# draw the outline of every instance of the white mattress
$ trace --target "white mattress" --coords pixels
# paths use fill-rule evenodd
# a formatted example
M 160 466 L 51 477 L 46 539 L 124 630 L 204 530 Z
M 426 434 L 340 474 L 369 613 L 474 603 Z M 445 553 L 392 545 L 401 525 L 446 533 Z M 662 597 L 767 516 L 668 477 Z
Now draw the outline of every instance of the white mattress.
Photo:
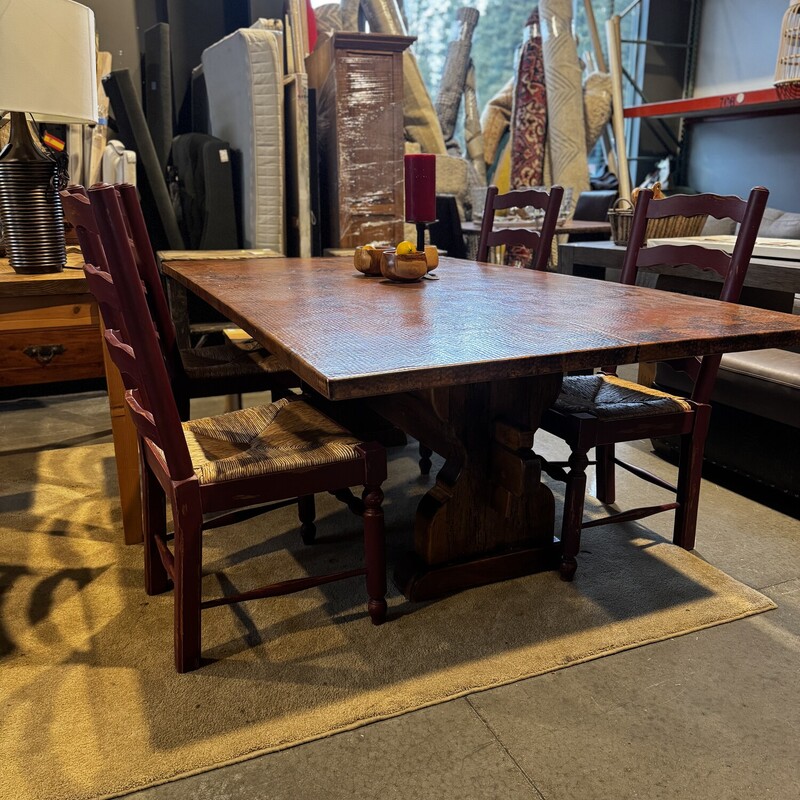
M 202 59 L 207 91 L 212 134 L 230 143 L 240 162 L 240 175 L 243 248 L 269 248 L 281 253 L 285 253 L 284 118 L 283 68 L 278 36 L 273 30 L 240 29 L 204 50 Z

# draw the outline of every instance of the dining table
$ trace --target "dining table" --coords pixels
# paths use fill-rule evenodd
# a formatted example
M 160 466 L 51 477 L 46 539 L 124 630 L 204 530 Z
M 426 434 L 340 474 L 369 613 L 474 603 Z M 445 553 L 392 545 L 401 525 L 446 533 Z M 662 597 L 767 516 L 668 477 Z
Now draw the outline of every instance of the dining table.
M 800 316 L 694 297 L 552 273 L 446 258 L 424 279 L 406 284 L 360 274 L 346 258 L 255 258 L 232 261 L 215 258 L 173 259 L 164 253 L 163 273 L 200 297 L 244 330 L 294 371 L 308 391 L 335 406 L 339 403 L 362 402 L 445 459 L 415 513 L 413 550 L 395 569 L 395 582 L 410 600 L 431 599 L 463 588 L 557 567 L 559 552 L 553 492 L 541 479 L 541 463 L 534 450 L 534 437 L 543 411 L 556 400 L 564 373 L 602 366 L 800 344 Z

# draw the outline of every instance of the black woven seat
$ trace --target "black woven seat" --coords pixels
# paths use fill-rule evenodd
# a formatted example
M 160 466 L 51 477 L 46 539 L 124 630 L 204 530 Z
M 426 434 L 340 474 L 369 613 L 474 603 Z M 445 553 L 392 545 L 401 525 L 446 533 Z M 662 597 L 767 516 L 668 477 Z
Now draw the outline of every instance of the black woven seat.
M 587 413 L 601 419 L 622 419 L 659 414 L 667 414 L 691 410 L 691 405 L 683 398 L 677 397 L 664 392 L 624 380 L 614 375 L 597 374 L 593 375 L 568 377 L 563 380 L 561 393 L 553 407 L 563 413 Z

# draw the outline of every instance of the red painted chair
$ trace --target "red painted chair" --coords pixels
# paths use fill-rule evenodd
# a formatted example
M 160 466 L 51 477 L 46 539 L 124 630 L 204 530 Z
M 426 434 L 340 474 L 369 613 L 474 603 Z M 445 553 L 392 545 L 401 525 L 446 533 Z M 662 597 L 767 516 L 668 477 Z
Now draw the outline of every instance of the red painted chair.
M 195 398 L 269 390 L 278 396 L 284 395 L 289 388 L 300 386 L 296 376 L 266 351 L 247 352 L 230 343 L 206 347 L 179 348 L 174 322 L 170 313 L 160 274 L 150 242 L 136 188 L 129 184 L 121 184 L 113 187 L 118 191 L 127 234 L 131 242 L 135 258 L 135 265 L 146 291 L 148 303 L 157 330 L 182 420 L 189 417 L 189 400 Z M 88 262 L 98 266 L 106 260 L 96 251 L 101 245 L 86 234 L 85 228 L 67 214 L 67 218 L 76 229 L 81 247 Z M 71 186 L 65 192 L 90 197 L 83 186 Z M 95 261 L 86 251 L 93 252 Z
M 552 186 L 549 193 L 533 189 L 513 190 L 504 194 L 499 194 L 497 186 L 488 186 L 477 252 L 477 260 L 488 261 L 490 248 L 502 245 L 509 247 L 523 247 L 531 251 L 531 261 L 525 267 L 545 271 L 551 252 L 551 246 L 557 223 L 564 191 L 560 186 Z M 495 212 L 501 210 L 531 207 L 545 212 L 540 231 L 524 229 L 524 222 L 520 222 L 520 227 L 505 227 L 494 230 Z
M 668 362 L 672 367 L 687 373 L 695 385 L 689 398 L 678 397 L 617 378 L 614 367 L 606 367 L 597 375 L 565 377 L 559 399 L 545 414 L 539 427 L 564 439 L 572 450 L 568 463 L 542 463 L 550 477 L 567 482 L 561 540 L 563 546 L 561 576 L 570 581 L 576 571 L 581 529 L 614 522 L 635 521 L 662 511 L 675 510 L 673 542 L 686 549 L 694 548 L 704 445 L 711 411 L 709 403 L 721 358 L 720 354 Z M 720 300 L 735 303 L 739 298 L 769 192 L 761 187 L 752 190 L 747 202 L 735 196 L 684 195 L 653 201 L 650 190 L 639 193 L 620 282 L 634 285 L 639 267 L 690 264 L 716 273 L 723 279 Z M 678 215 L 688 217 L 702 214 L 735 220 L 741 224 L 732 255 L 694 245 L 643 246 L 648 220 Z M 583 522 L 583 513 L 586 482 L 585 469 L 591 463 L 597 463 L 598 500 L 607 505 L 615 502 L 615 464 L 677 495 L 674 502 L 630 510 Z M 681 449 L 677 487 L 640 468 L 615 458 L 614 444 L 660 436 L 680 436 Z M 587 452 L 596 447 L 596 462 L 588 461 Z
M 174 584 L 175 612 L 174 622 L 175 666 L 180 673 L 195 669 L 201 664 L 201 611 L 214 606 L 279 595 L 365 574 L 369 609 L 373 624 L 382 624 L 386 615 L 386 567 L 381 485 L 386 476 L 385 452 L 378 444 L 362 442 L 295 395 L 272 404 L 182 423 L 174 400 L 162 350 L 127 232 L 119 194 L 110 186 L 90 189 L 91 207 L 87 198 L 76 194 L 63 196 L 68 215 L 82 226 L 87 238 L 100 237 L 108 269 L 89 264 L 84 267 L 90 289 L 102 309 L 104 320 L 123 321 L 117 330 L 107 325 L 104 339 L 125 383 L 127 404 L 139 437 L 143 501 L 145 584 L 148 595 L 167 591 Z M 305 540 L 314 539 L 314 493 L 333 492 L 364 516 L 365 566 L 345 571 L 278 582 L 238 594 L 206 600 L 201 599 L 202 532 L 297 502 Z M 170 550 L 166 528 L 166 498 L 171 503 L 175 540 Z M 348 486 L 364 485 L 362 502 L 351 496 Z

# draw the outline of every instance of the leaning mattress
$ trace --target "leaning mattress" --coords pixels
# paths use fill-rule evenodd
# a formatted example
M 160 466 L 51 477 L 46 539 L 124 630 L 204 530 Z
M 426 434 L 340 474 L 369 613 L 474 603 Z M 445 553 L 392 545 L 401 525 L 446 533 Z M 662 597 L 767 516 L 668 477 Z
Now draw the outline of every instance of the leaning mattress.
M 207 92 L 212 135 L 229 142 L 239 164 L 235 164 L 240 196 L 243 247 L 248 248 L 266 248 L 285 253 L 285 233 L 283 69 L 278 35 L 274 31 L 242 28 L 204 50 L 202 60 Z

